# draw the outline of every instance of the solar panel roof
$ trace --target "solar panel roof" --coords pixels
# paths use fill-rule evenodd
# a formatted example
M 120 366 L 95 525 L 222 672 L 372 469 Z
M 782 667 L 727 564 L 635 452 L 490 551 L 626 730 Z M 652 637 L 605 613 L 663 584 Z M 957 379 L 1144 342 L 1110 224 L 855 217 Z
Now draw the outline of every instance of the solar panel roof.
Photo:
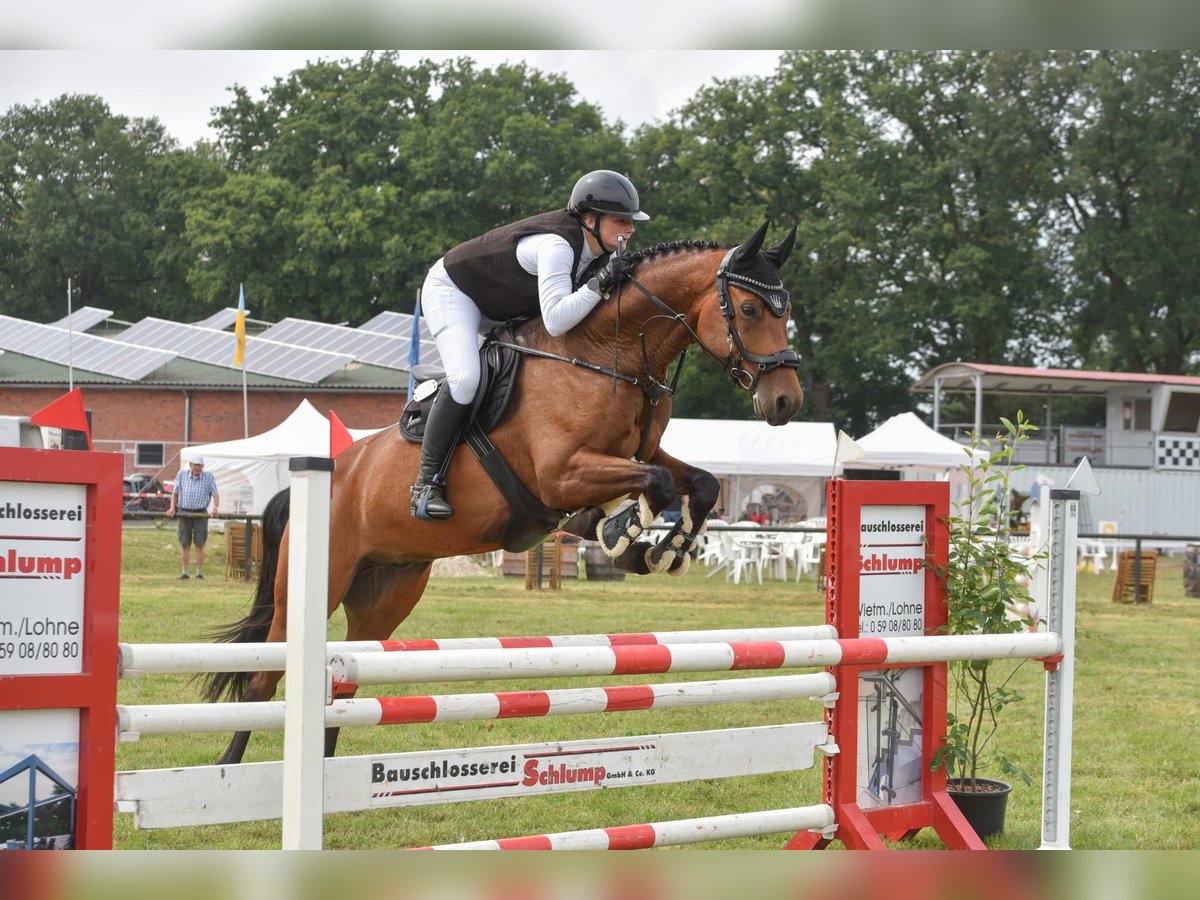
M 88 331 L 96 325 L 104 321 L 113 315 L 113 311 L 87 306 L 73 311 L 70 315 L 50 324 L 55 327 L 81 332 Z
M 213 314 L 206 318 L 195 323 L 199 327 L 209 328 L 220 331 L 226 329 L 236 323 L 238 310 L 232 307 L 227 307 Z
M 0 349 L 6 349 L 29 356 L 89 371 L 130 380 L 138 380 L 175 359 L 178 354 L 167 348 L 144 345 L 134 340 L 122 342 L 81 333 L 73 333 L 66 329 L 0 315 Z
M 238 339 L 233 333 L 154 318 L 145 318 L 118 336 L 120 341 L 138 343 L 173 351 L 183 357 L 219 366 L 232 367 Z M 311 384 L 317 383 L 334 372 L 354 362 L 354 356 L 266 340 L 260 337 L 247 337 L 245 353 L 246 371 Z
M 300 319 L 288 318 L 270 327 L 259 336 L 264 338 L 307 347 L 350 354 L 357 360 L 384 367 L 408 371 L 409 337 L 395 335 Z M 436 364 L 439 359 L 435 345 L 430 341 L 421 343 L 419 365 Z
M 390 334 L 409 338 L 411 335 L 413 315 L 392 311 L 383 311 L 359 327 L 359 330 Z M 420 336 L 422 341 L 432 341 L 432 334 L 426 321 L 422 318 L 420 322 Z

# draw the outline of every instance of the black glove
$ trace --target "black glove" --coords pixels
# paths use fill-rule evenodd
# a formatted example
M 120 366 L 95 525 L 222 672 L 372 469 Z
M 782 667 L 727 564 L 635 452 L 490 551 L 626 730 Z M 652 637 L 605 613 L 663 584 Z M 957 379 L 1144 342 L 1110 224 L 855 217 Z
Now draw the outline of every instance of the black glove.
M 620 284 L 630 276 L 632 263 L 628 257 L 622 256 L 611 256 L 607 262 L 596 274 L 597 290 L 602 293 L 606 293 Z

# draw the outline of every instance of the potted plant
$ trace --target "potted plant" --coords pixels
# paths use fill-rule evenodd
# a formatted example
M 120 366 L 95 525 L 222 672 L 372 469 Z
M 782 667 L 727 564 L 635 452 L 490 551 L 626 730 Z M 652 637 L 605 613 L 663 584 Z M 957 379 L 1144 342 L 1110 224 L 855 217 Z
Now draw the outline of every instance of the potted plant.
M 1015 423 L 1002 417 L 1003 430 L 991 441 L 972 433 L 967 462 L 962 468 L 967 478 L 966 498 L 955 504 L 949 520 L 949 565 L 936 573 L 945 580 L 948 634 L 1005 633 L 1021 631 L 1028 623 L 1030 568 L 1045 554 L 1022 555 L 1009 548 L 1012 529 L 1010 475 L 1024 467 L 1012 464 L 1015 450 L 1037 428 L 1018 411 Z M 933 768 L 946 767 L 949 793 L 981 839 L 1002 831 L 1011 783 L 980 777 L 980 771 L 995 770 L 1001 777 L 1033 783 L 1027 772 L 999 746 L 1000 717 L 1006 707 L 1023 699 L 1010 681 L 1022 662 L 984 660 L 952 662 L 949 666 L 947 733 L 933 761 Z

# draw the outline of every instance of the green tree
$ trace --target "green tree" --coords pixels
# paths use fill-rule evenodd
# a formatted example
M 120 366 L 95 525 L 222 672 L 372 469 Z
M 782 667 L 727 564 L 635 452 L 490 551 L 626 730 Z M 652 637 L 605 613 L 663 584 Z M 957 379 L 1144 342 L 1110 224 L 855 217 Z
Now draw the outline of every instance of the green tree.
M 257 102 L 240 86 L 231 105 L 217 111 L 214 122 L 235 173 L 227 186 L 191 204 L 189 226 L 194 252 L 189 281 L 206 300 L 225 294 L 240 281 L 255 285 L 256 313 L 272 317 L 273 310 L 358 324 L 382 308 L 409 309 L 429 266 L 454 244 L 508 221 L 565 204 L 572 183 L 589 168 L 625 168 L 630 158 L 619 129 L 606 123 L 596 107 L 577 101 L 570 81 L 519 65 L 480 70 L 468 59 L 404 67 L 392 53 L 367 54 L 357 60 L 314 62 L 275 82 Z
M 794 296 L 795 346 L 805 361 L 806 417 L 830 420 L 861 434 L 887 416 L 912 406 L 907 386 L 920 371 L 950 358 L 1015 362 L 1033 361 L 1028 348 L 1046 346 L 1033 337 L 1046 332 L 1061 293 L 1043 233 L 1058 159 L 1048 111 L 1063 99 L 1042 78 L 1043 59 L 1035 54 L 797 52 L 784 54 L 774 76 L 718 83 L 700 92 L 666 127 L 638 134 L 638 160 L 654 177 L 655 189 L 670 195 L 670 218 L 723 238 L 745 229 L 752 214 L 799 222 L 797 248 L 783 274 Z
M 1184 373 L 1200 371 L 1200 269 L 1195 248 L 1200 241 L 1200 174 L 1195 163 L 1200 154 L 1200 54 L 1193 52 L 1104 52 L 1060 58 L 1058 64 L 1077 80 L 1078 90 L 1057 131 L 1068 165 L 1064 170 L 1057 237 L 1070 261 L 1071 295 L 1079 307 L 1067 325 L 1076 354 L 1089 367 L 1137 372 Z
M 6 313 L 41 321 L 64 315 L 67 278 L 73 279 L 74 305 L 89 304 L 126 312 L 152 307 L 156 290 L 154 263 L 167 238 L 157 214 L 161 181 L 154 161 L 175 147 L 156 119 L 132 119 L 113 114 L 101 98 L 83 95 L 64 95 L 49 103 L 10 107 L 0 121 L 0 306 Z

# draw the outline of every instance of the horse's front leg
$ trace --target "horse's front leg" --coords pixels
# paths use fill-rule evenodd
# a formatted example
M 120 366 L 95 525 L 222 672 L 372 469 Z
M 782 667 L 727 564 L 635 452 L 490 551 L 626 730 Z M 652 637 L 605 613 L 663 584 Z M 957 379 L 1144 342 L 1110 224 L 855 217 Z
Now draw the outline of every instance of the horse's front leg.
M 593 533 L 605 553 L 618 561 L 619 565 L 641 575 L 650 572 L 644 562 L 630 566 L 624 564 L 633 558 L 631 553 L 636 547 L 640 556 L 649 545 L 637 540 L 658 513 L 672 503 L 676 495 L 674 477 L 664 466 L 604 455 L 593 451 L 583 451 L 574 455 L 569 466 L 544 478 L 543 499 L 548 505 L 574 509 L 600 507 L 611 510 L 614 498 L 635 497 L 636 502 L 618 512 L 597 518 Z
M 651 572 L 667 572 L 676 576 L 684 574 L 690 565 L 691 553 L 719 496 L 719 483 L 710 473 L 677 460 L 659 449 L 650 461 L 662 467 L 672 474 L 676 491 L 682 497 L 680 518 L 664 537 L 645 552 L 645 563 Z

